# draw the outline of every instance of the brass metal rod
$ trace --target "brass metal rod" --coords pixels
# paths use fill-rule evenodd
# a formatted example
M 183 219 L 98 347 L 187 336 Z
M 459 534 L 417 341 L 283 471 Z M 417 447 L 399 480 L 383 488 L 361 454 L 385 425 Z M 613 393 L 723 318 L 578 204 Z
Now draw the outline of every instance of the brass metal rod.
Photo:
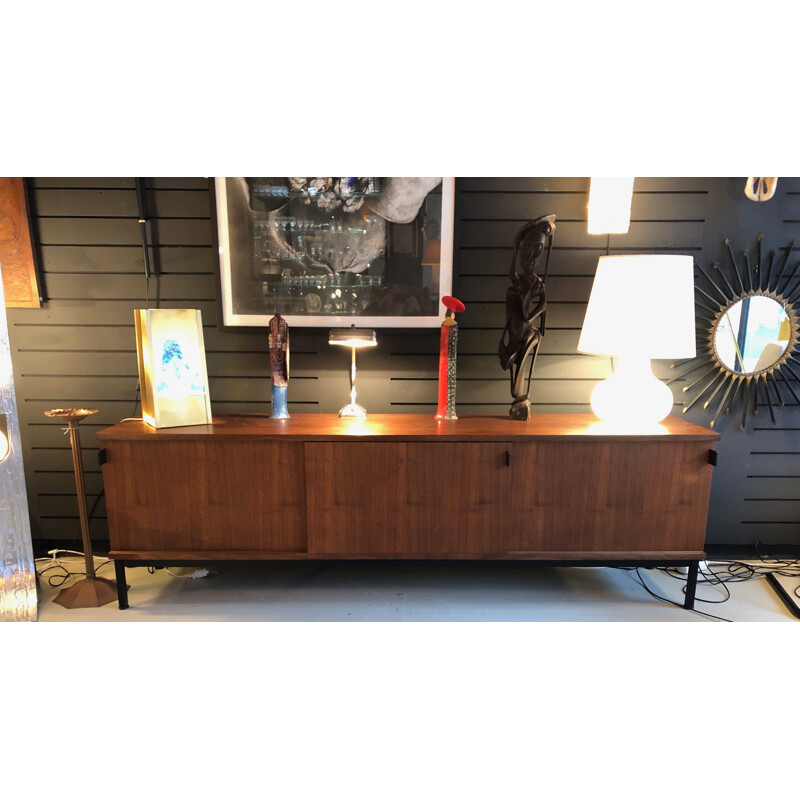
M 730 399 L 724 413 L 729 414 L 737 398 L 743 383 L 743 379 L 740 377 L 736 383 L 735 388 L 733 394 Z
M 761 267 L 762 261 L 762 249 L 763 233 L 759 232 L 757 239 L 757 251 L 755 271 L 757 279 L 757 288 L 761 290 L 761 283 L 762 271 Z
M 692 388 L 703 380 L 709 375 L 716 372 L 719 373 L 719 368 L 715 365 L 710 369 L 698 378 L 691 384 L 683 389 L 684 392 L 690 391 Z
M 714 288 L 722 299 L 724 305 L 727 303 L 729 299 L 726 295 L 713 279 L 711 278 L 709 274 L 705 272 L 701 266 L 695 262 L 695 267 L 699 272 Z
M 720 377 L 720 375 L 716 375 L 703 387 L 689 404 L 685 406 L 682 413 L 686 413 L 690 409 L 703 397 L 706 392 Z M 722 377 L 723 383 L 727 376 L 723 374 Z
M 706 401 L 703 406 L 704 409 L 708 407 L 711 403 L 715 397 L 730 378 L 727 374 L 726 376 L 717 386 Z
M 738 380 L 735 376 L 731 381 L 725 393 L 720 402 L 715 415 L 711 423 L 711 428 L 714 428 L 719 417 L 731 392 L 731 391 L 738 382 Z
M 781 293 L 786 295 L 788 288 L 792 282 L 800 267 L 800 260 L 798 260 L 790 276 L 788 277 Z M 776 288 L 777 291 L 777 285 Z
M 770 250 L 769 255 L 768 253 L 769 261 L 766 277 L 765 288 L 767 291 L 771 291 L 771 277 L 772 269 L 774 264 L 775 252 L 774 250 Z
M 700 361 L 692 367 L 682 372 L 666 382 L 667 386 L 668 385 L 676 381 L 680 380 L 693 372 L 706 366 L 710 363 L 710 359 L 705 359 Z
M 86 577 L 90 580 L 95 580 L 95 573 L 91 542 L 89 534 L 89 527 L 85 493 L 80 436 L 77 422 L 68 421 L 77 493 L 78 506 L 86 567 Z
M 786 405 L 785 404 L 779 390 L 778 384 L 776 379 L 773 373 L 768 373 L 766 376 L 768 383 L 771 378 L 778 403 L 782 406 Z
M 718 261 L 713 262 L 713 269 L 717 271 L 724 282 L 730 293 L 728 297 L 728 301 L 734 299 L 737 295 L 737 293 L 721 269 Z
M 749 386 L 750 381 L 748 379 L 743 381 L 744 385 L 743 402 L 743 408 L 741 420 L 741 430 L 745 430 L 746 424 L 746 420 L 749 408 L 750 399 Z
M 769 387 L 766 380 L 766 376 L 762 376 L 764 381 L 766 398 L 767 399 L 768 407 L 772 423 L 776 425 L 776 422 L 772 400 L 769 391 Z M 756 380 L 758 381 L 758 377 Z
M 783 262 L 778 272 L 775 285 L 775 290 L 778 291 L 781 279 L 782 279 L 784 270 L 785 270 L 793 248 L 795 240 L 793 238 L 790 242 L 788 247 L 784 254 Z
M 351 346 L 351 351 L 352 355 L 351 360 L 351 372 L 350 376 L 351 390 L 351 402 L 355 407 L 356 403 L 356 348 Z
M 800 405 L 800 398 L 795 392 L 788 380 L 782 373 L 779 369 L 777 373 L 779 377 L 783 380 L 790 393 L 791 393 L 798 405 Z
M 714 298 L 709 294 L 701 288 L 695 284 L 695 290 L 701 294 L 713 303 L 719 305 L 719 301 Z
M 743 256 L 745 269 L 748 281 L 749 291 L 751 294 L 754 290 L 752 269 L 750 263 L 750 257 L 749 250 L 745 248 Z
M 723 243 L 727 248 L 730 258 L 734 274 L 740 287 L 740 291 L 742 295 L 746 294 L 743 281 L 730 244 L 730 240 L 726 238 Z

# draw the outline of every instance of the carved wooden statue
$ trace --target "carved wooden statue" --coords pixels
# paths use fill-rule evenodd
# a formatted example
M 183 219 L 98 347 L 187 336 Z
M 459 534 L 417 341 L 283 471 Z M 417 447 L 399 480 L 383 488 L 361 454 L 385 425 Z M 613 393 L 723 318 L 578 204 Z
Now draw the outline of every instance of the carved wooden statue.
M 287 407 L 287 393 L 289 377 L 289 328 L 284 318 L 277 314 L 269 322 L 269 343 L 272 380 L 272 408 L 271 419 L 286 419 L 290 417 Z
M 540 342 L 545 330 L 546 297 L 545 284 L 555 228 L 555 214 L 550 214 L 526 223 L 516 234 L 509 275 L 511 283 L 506 295 L 506 324 L 499 344 L 498 353 L 502 368 L 509 371 L 511 390 L 514 400 L 509 413 L 512 419 L 528 420 L 530 412 L 529 390 L 531 378 Z M 535 266 L 546 249 L 547 254 L 542 278 L 535 271 Z M 527 386 L 522 390 L 525 382 L 524 367 L 529 356 L 530 362 L 527 379 Z

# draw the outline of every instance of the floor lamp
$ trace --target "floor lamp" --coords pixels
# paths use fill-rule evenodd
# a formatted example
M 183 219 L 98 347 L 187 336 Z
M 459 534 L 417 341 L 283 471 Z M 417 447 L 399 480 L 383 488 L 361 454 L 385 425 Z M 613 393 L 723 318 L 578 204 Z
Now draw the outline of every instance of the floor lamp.
M 117 598 L 117 586 L 115 581 L 97 577 L 95 572 L 86 505 L 80 436 L 78 426 L 83 419 L 98 412 L 98 409 L 57 408 L 44 412 L 46 416 L 57 418 L 68 425 L 75 477 L 80 521 L 86 569 L 86 577 L 77 581 L 59 593 L 53 601 L 67 608 L 81 608 L 98 607 L 111 602 Z

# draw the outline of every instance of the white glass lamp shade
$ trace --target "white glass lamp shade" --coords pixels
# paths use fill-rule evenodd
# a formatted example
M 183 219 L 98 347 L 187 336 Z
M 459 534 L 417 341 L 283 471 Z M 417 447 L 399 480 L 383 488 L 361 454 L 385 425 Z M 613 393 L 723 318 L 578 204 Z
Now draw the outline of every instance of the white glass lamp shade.
M 600 257 L 578 346 L 580 352 L 618 357 L 615 372 L 592 392 L 591 405 L 596 415 L 605 422 L 630 429 L 660 422 L 671 412 L 673 401 L 671 390 L 652 374 L 650 358 L 690 358 L 695 356 L 694 297 L 693 260 L 691 256 L 663 255 L 625 255 Z
M 376 332 L 371 329 L 357 329 L 354 325 L 350 328 L 336 329 L 331 329 L 329 333 L 329 344 L 334 345 L 348 346 L 354 348 L 372 347 L 377 345 Z
M 690 358 L 696 356 L 695 333 L 693 259 L 690 255 L 625 255 L 600 257 L 577 349 L 581 352 L 613 356 L 638 356 L 648 358 Z
M 634 177 L 593 178 L 590 183 L 590 191 L 588 209 L 588 234 L 624 234 L 628 232 L 630 224 L 631 207 Z

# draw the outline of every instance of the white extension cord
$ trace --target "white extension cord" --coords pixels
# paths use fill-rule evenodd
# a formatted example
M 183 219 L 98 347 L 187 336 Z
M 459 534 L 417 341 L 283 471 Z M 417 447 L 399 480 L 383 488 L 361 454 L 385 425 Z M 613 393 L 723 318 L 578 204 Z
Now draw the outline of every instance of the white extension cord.
M 194 580 L 206 577 L 210 574 L 210 570 L 203 568 L 195 569 L 192 573 L 185 575 L 178 574 L 171 571 L 170 569 L 165 567 L 165 571 L 169 574 L 174 577 Z
M 700 573 L 710 573 L 709 563 L 708 561 L 700 561 L 698 567 Z M 676 568 L 678 572 L 684 575 L 688 576 L 689 570 L 689 566 L 680 566 Z
M 53 549 L 48 551 L 49 558 L 41 557 L 34 560 L 37 562 L 49 562 L 49 567 L 61 567 L 68 575 L 72 574 L 57 556 L 61 554 L 73 555 L 77 556 L 84 557 L 84 552 L 66 549 Z M 166 572 L 174 577 L 190 579 L 194 580 L 204 578 L 211 574 L 209 569 L 201 568 L 195 569 L 192 573 L 185 575 L 177 574 L 165 567 Z M 95 560 L 100 559 L 104 564 L 111 559 L 99 556 L 92 556 Z M 77 559 L 65 560 L 67 564 L 72 564 L 79 563 Z

